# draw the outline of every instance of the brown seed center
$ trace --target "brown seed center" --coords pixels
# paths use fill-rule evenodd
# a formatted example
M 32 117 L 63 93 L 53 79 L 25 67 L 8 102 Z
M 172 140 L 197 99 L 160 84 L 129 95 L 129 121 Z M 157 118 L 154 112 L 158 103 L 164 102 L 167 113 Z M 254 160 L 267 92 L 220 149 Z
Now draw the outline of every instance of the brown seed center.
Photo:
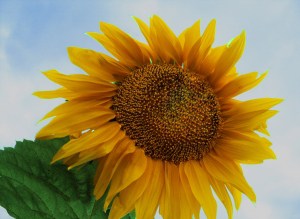
M 135 141 L 136 146 L 144 149 L 146 155 L 154 159 L 172 162 L 176 164 L 190 160 L 199 160 L 214 147 L 215 141 L 218 136 L 221 123 L 220 110 L 220 105 L 210 85 L 204 80 L 197 73 L 189 72 L 176 65 L 166 64 L 149 64 L 133 71 L 119 86 L 116 94 L 113 99 L 112 109 L 116 112 L 116 120 L 121 124 L 122 128 L 131 139 Z

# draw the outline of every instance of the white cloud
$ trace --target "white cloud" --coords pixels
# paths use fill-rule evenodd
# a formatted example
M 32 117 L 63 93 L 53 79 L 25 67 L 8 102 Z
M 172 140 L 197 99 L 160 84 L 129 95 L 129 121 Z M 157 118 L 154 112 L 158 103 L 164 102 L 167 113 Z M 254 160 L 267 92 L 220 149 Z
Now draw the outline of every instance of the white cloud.
M 54 101 L 45 103 L 32 95 L 32 94 L 40 85 L 44 84 L 45 88 L 49 87 L 49 83 L 42 76 L 37 74 L 36 77 L 26 77 L 27 70 L 25 68 L 23 74 L 19 74 L 13 70 L 13 66 L 10 65 L 11 60 L 8 59 L 6 42 L 10 36 L 11 29 L 1 27 L 0 38 L 1 44 L 0 57 L 1 69 L 0 92 L 1 111 L 0 116 L 0 130 L 1 136 L 0 143 L 0 147 L 7 146 L 14 146 L 16 140 L 30 139 L 34 139 L 34 135 L 41 126 L 42 125 L 37 125 L 37 121 L 41 118 L 44 113 L 49 110 L 49 107 L 54 107 Z
M 41 118 L 43 114 L 48 111 L 50 107 L 55 105 L 52 101 L 46 103 L 36 98 L 32 94 L 37 83 L 41 84 L 43 82 L 41 80 L 32 78 L 26 78 L 21 76 L 17 76 L 12 74 L 1 75 L 0 90 L 1 111 L 0 118 L 1 122 L 0 127 L 0 132 L 2 136 L 0 141 L 2 146 L 14 146 L 15 140 L 30 139 L 34 139 L 34 135 L 41 126 L 42 125 L 37 125 L 37 121 Z
M 8 69 L 9 71 L 9 66 L 5 50 L 5 41 L 10 37 L 11 33 L 10 29 L 6 26 L 2 25 L 0 27 L 0 55 L 1 71 L 3 75 Z

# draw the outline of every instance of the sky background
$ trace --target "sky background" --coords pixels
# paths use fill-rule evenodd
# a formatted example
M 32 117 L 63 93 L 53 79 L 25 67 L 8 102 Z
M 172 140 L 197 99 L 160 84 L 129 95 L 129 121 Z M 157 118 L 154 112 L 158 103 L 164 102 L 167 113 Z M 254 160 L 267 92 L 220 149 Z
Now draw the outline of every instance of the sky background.
M 5 0 L 0 0 L 0 146 L 14 146 L 16 140 L 29 139 L 33 140 L 35 134 L 46 122 L 38 123 L 39 118 L 63 100 L 41 100 L 31 95 L 33 91 L 52 89 L 58 87 L 46 79 L 40 72 L 45 70 L 54 69 L 67 73 L 77 73 L 82 71 L 71 64 L 68 58 L 66 50 L 67 46 L 77 46 L 106 52 L 100 45 L 83 33 L 91 31 L 98 31 L 99 21 L 104 21 L 115 24 L 136 38 L 145 41 L 131 16 L 138 16 L 148 23 L 149 16 L 156 14 L 162 17 L 177 34 L 186 27 L 194 23 L 197 19 L 201 19 L 202 31 L 211 19 L 217 18 L 217 28 L 215 46 L 227 43 L 231 38 L 239 34 L 242 30 L 246 30 L 247 40 L 245 52 L 237 67 L 240 73 L 255 71 L 263 72 L 269 69 L 269 75 L 258 87 L 241 96 L 240 99 L 247 99 L 259 97 L 280 97 L 286 100 L 277 107 L 280 113 L 270 120 L 268 124 L 274 151 L 277 155 L 277 160 L 266 161 L 263 165 L 244 166 L 245 176 L 256 192 L 258 201 L 254 205 L 244 197 L 239 211 L 234 214 L 236 219 L 300 219 L 299 205 L 300 201 L 300 143 L 299 139 L 300 129 L 300 103 L 299 99 L 300 65 L 300 1 L 294 0 L 207 1 L 203 0 L 165 1 L 152 0 L 147 1 L 137 0 L 130 1 L 122 0 L 103 1 L 55 0 L 29 0 L 25 1 Z M 223 206 L 219 203 L 218 218 L 222 219 L 227 217 Z M 0 208 L 0 219 L 10 219 L 5 209 Z

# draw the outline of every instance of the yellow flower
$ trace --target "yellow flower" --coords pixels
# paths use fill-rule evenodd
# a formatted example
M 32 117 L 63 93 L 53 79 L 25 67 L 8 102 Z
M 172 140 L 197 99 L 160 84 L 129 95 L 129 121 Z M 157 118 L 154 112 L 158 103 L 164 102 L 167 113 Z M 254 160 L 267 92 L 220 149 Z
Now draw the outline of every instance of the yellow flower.
M 105 210 L 112 203 L 110 218 L 118 219 L 135 208 L 137 219 L 153 218 L 158 208 L 161 215 L 166 219 L 199 217 L 200 207 L 209 219 L 216 218 L 217 206 L 213 191 L 223 203 L 231 219 L 233 210 L 232 198 L 238 210 L 243 192 L 253 202 L 257 197 L 245 179 L 240 163 L 260 163 L 267 159 L 275 159 L 275 155 L 270 147 L 271 143 L 262 134 L 268 135 L 266 120 L 275 115 L 277 111 L 269 109 L 282 101 L 276 98 L 263 98 L 246 101 L 240 101 L 233 98 L 254 87 L 262 81 L 266 74 L 259 75 L 255 72 L 239 75 L 236 70 L 235 65 L 243 53 L 245 42 L 244 31 L 227 45 L 212 48 L 215 32 L 215 20 L 211 21 L 201 36 L 200 31 L 200 21 L 196 22 L 177 37 L 160 17 L 152 16 L 149 26 L 139 19 L 135 18 L 148 44 L 137 41 L 114 25 L 100 22 L 101 33 L 90 32 L 87 34 L 102 44 L 115 58 L 91 50 L 72 47 L 68 49 L 70 60 L 88 74 L 64 75 L 53 69 L 44 73 L 49 79 L 62 86 L 58 90 L 36 92 L 35 95 L 44 98 L 63 98 L 67 101 L 57 107 L 47 114 L 44 119 L 54 117 L 36 136 L 40 139 L 46 139 L 77 135 L 60 149 L 53 159 L 53 163 L 62 159 L 71 168 L 84 164 L 92 160 L 98 160 L 94 193 L 98 200 L 109 186 L 109 190 L 104 206 Z

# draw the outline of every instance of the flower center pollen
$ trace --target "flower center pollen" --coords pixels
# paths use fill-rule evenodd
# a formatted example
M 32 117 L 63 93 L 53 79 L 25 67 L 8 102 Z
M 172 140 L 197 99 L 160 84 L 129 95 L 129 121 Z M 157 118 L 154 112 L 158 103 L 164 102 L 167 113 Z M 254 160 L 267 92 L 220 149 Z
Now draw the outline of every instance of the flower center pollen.
M 190 160 L 201 160 L 205 154 L 211 151 L 219 134 L 219 130 L 222 122 L 220 115 L 220 105 L 213 91 L 208 82 L 203 79 L 199 74 L 187 71 L 176 65 L 166 64 L 149 64 L 135 70 L 120 83 L 116 94 L 113 99 L 112 109 L 116 112 L 116 119 L 121 125 L 121 129 L 134 141 L 136 146 L 144 149 L 145 155 L 155 159 L 172 162 L 176 164 Z

